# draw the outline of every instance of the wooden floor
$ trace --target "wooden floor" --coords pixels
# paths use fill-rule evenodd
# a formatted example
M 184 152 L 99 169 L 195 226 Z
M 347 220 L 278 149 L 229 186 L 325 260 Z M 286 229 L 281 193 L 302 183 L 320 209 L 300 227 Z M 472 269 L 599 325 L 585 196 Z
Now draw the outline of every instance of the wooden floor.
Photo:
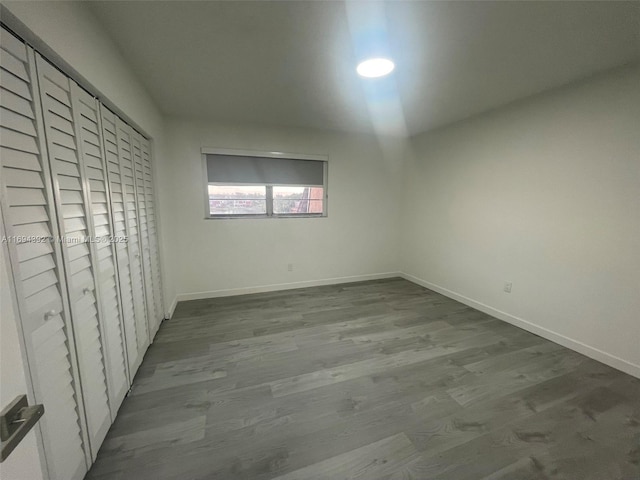
M 296 479 L 395 479 L 508 480 L 546 479 L 607 480 L 640 478 L 640 381 L 403 279 L 387 280 L 179 303 L 173 319 L 164 323 L 135 380 L 132 394 L 126 399 L 88 477 L 92 479 Z

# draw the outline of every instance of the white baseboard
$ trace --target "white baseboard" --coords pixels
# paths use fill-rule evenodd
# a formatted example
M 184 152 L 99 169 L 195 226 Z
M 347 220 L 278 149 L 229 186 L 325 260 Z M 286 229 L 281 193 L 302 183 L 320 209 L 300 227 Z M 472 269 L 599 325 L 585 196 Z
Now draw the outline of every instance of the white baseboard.
M 177 306 L 178 300 L 178 296 L 176 295 L 173 300 L 166 315 L 168 315 L 166 317 L 167 319 L 171 319 Z
M 540 326 L 526 320 L 507 313 L 435 284 L 405 273 L 399 273 L 402 278 L 439 293 L 523 329 L 589 357 L 640 379 L 640 366 L 603 351 Z
M 402 275 L 398 272 L 386 272 L 388 273 L 370 274 L 323 279 L 288 283 L 275 284 L 229 289 L 224 289 L 212 291 L 178 294 L 175 302 L 212 298 L 260 293 L 301 288 L 365 281 L 398 277 Z M 173 314 L 174 304 L 171 314 Z

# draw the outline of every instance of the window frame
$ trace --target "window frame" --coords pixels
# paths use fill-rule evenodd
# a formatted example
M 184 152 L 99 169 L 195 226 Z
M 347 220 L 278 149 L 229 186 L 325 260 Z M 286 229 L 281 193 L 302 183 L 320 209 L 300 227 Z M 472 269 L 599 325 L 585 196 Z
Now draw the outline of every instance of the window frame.
M 276 218 L 328 218 L 328 155 L 314 154 L 302 154 L 273 151 L 263 151 L 202 147 L 201 152 L 204 193 L 205 220 L 255 219 Z M 273 187 L 283 186 L 298 187 L 313 187 L 309 185 L 292 185 L 270 184 L 208 182 L 207 154 L 214 155 L 230 155 L 287 159 L 298 160 L 311 160 L 323 162 L 323 213 L 285 214 L 273 214 Z M 210 208 L 209 185 L 217 185 L 266 186 L 266 214 L 238 214 L 216 215 L 211 214 Z

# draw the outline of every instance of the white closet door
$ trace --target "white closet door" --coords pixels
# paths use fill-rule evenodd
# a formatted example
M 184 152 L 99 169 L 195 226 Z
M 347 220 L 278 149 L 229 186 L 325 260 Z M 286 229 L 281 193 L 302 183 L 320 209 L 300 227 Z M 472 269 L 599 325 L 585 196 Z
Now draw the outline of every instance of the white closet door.
M 146 192 L 144 182 L 144 172 L 141 145 L 141 135 L 133 129 L 131 136 L 136 193 L 138 212 L 138 220 L 141 251 L 141 256 L 144 278 L 144 282 L 148 324 L 150 341 L 154 337 L 157 327 L 151 266 L 149 234 L 148 229 L 146 199 Z
M 110 389 L 110 406 L 114 417 L 127 392 L 129 384 L 125 350 L 124 328 L 120 306 L 120 297 L 117 285 L 116 256 L 112 235 L 113 229 L 105 169 L 105 159 L 102 146 L 99 110 L 99 105 L 96 99 L 73 82 L 71 91 L 78 134 L 81 157 L 90 206 L 92 228 L 91 233 L 95 240 L 96 261 L 95 266 L 97 271 L 100 296 L 101 317 L 104 334 L 104 342 L 108 364 L 107 373 Z
M 113 229 L 113 234 L 116 239 L 127 239 L 127 223 L 118 148 L 116 116 L 102 105 L 100 106 L 102 133 L 110 194 Z M 143 353 L 138 347 L 133 295 L 133 287 L 130 274 L 129 243 L 128 241 L 116 241 L 115 246 L 118 278 L 124 326 L 124 330 L 130 380 L 134 377 L 136 371 L 141 362 Z
M 162 288 L 159 253 L 157 234 L 156 211 L 155 207 L 152 170 L 151 161 L 151 151 L 149 141 L 143 137 L 141 141 L 145 191 L 145 198 L 147 218 L 147 228 L 149 236 L 150 257 L 154 295 L 155 307 L 155 325 L 156 332 L 164 318 L 164 306 L 162 292 Z
M 34 237 L 32 241 L 9 242 L 12 271 L 18 296 L 22 330 L 27 346 L 27 356 L 37 402 L 44 404 L 46 412 L 40 422 L 48 471 L 52 480 L 83 479 L 88 464 L 82 396 L 80 392 L 74 342 L 62 266 L 61 246 L 54 241 L 58 234 L 46 151 L 43 140 L 42 116 L 39 105 L 34 52 L 2 28 L 1 34 L 0 77 L 0 148 L 2 213 L 7 235 Z
M 131 280 L 133 295 L 133 302 L 138 345 L 138 350 L 144 355 L 150 343 L 145 303 L 141 257 L 137 204 L 135 186 L 135 172 L 133 162 L 133 151 L 130 126 L 120 119 L 116 117 L 118 147 L 123 194 L 124 208 L 127 231 Z
M 111 416 L 106 371 L 106 363 L 98 302 L 95 244 L 90 241 L 92 222 L 78 147 L 78 126 L 75 122 L 70 90 L 70 79 L 38 55 L 37 66 L 44 123 L 58 217 L 58 226 L 63 239 L 62 248 L 80 374 L 82 393 L 84 399 L 92 457 L 96 457 L 99 448 L 111 424 Z

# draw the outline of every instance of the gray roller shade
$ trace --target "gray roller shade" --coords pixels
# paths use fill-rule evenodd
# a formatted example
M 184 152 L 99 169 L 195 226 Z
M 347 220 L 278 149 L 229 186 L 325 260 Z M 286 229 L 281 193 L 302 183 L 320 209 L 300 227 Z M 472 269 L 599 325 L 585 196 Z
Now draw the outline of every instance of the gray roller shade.
M 206 154 L 208 181 L 212 183 L 230 183 L 292 185 L 322 186 L 324 182 L 324 162 L 316 160 L 305 160 L 244 156 L 213 154 Z

